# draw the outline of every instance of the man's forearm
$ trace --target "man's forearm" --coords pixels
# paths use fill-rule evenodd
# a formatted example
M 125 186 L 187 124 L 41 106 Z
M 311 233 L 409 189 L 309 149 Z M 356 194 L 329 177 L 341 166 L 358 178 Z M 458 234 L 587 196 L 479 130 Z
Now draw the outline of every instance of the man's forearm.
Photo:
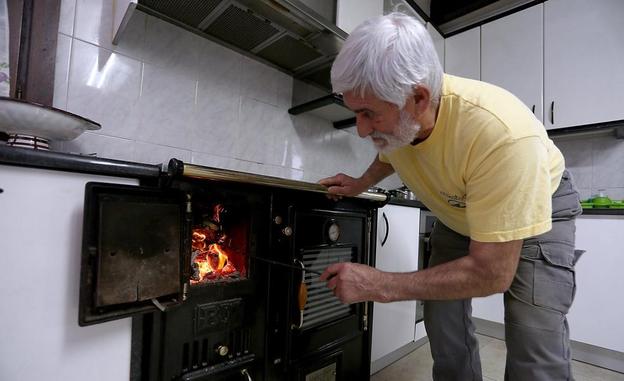
M 470 255 L 420 271 L 408 273 L 384 273 L 382 277 L 383 280 L 378 289 L 381 293 L 375 296 L 375 301 L 386 302 L 405 300 L 447 300 L 460 299 L 490 295 L 502 291 L 499 286 L 500 282 L 489 271 L 485 270 Z
M 374 160 L 368 168 L 361 177 L 369 186 L 375 185 L 387 177 L 394 173 L 394 169 L 390 164 L 384 163 L 380 161 L 377 155 Z

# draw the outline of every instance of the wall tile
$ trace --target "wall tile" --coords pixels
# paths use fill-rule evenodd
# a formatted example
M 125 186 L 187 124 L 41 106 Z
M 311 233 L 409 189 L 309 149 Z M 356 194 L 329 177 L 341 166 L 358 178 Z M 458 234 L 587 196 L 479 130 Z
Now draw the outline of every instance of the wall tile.
M 285 110 L 258 101 L 254 99 L 242 97 L 241 102 L 240 123 L 242 132 L 235 147 L 234 154 L 235 157 L 249 161 L 265 164 L 282 165 L 287 149 L 287 131 L 290 127 L 283 124 L 279 128 L 275 125 L 286 112 Z
M 63 143 L 63 151 L 68 152 L 89 155 L 96 154 L 97 157 L 106 158 L 129 161 L 134 161 L 134 141 L 130 140 L 107 136 L 87 131 L 74 140 Z
M 193 164 L 216 168 L 219 168 L 232 170 L 236 170 L 237 166 L 237 160 L 233 158 L 220 156 L 207 153 L 199 152 L 191 152 L 191 163 Z
M 143 57 L 146 63 L 165 68 L 170 71 L 181 74 L 185 73 L 187 77 L 197 79 L 199 60 L 199 48 L 202 38 L 192 33 L 174 25 L 149 15 L 146 22 L 145 48 Z
M 112 50 L 142 61 L 145 54 L 146 24 L 148 16 L 142 12 L 138 11 L 135 11 L 124 29 L 120 31 L 120 34 L 116 45 L 112 45 Z M 113 39 L 116 36 L 112 36 Z
M 75 37 L 87 42 L 112 50 L 113 7 L 114 1 L 90 0 L 76 0 L 76 7 L 74 37 Z
M 171 158 L 175 158 L 187 162 L 191 162 L 191 151 L 165 146 L 141 142 L 135 142 L 134 160 L 137 162 L 151 164 L 167 164 Z
M 261 174 L 274 177 L 283 178 L 300 181 L 304 181 L 304 171 L 296 169 L 287 167 L 277 166 L 265 165 L 263 169 Z
M 376 185 L 377 186 L 384 189 L 389 190 L 398 188 L 404 185 L 403 184 L 403 183 L 397 174 L 393 174 Z
M 106 135 L 127 138 L 135 138 L 138 125 L 136 106 L 139 96 L 141 84 L 141 72 L 142 66 L 140 62 L 102 48 L 74 39 L 72 44 L 67 105 L 69 111 L 93 120 L 101 124 L 103 128 L 97 133 Z
M 624 187 L 612 187 L 610 188 L 600 188 L 605 190 L 604 191 L 604 192 L 610 199 L 615 200 L 624 200 Z M 592 195 L 595 195 L 599 193 L 599 189 L 593 189 Z
M 592 145 L 591 140 L 574 138 L 576 139 L 554 140 L 555 144 L 560 150 L 564 156 L 567 169 L 571 172 L 576 184 L 577 188 L 591 188 L 592 184 Z
M 293 81 L 293 77 L 285 73 L 276 70 L 275 76 L 276 106 L 288 109 L 292 107 L 292 99 Z
M 135 12 L 126 28 L 118 45 L 113 45 L 112 41 L 114 37 L 113 25 L 114 1 L 92 0 L 76 0 L 76 9 L 74 33 L 74 37 L 79 39 L 107 49 L 122 53 L 136 59 L 141 59 L 145 35 L 145 14 L 139 12 Z
M 223 156 L 235 156 L 236 147 L 240 142 L 241 129 L 239 124 L 240 102 L 240 96 L 220 96 L 216 95 L 211 99 L 202 96 L 201 87 L 198 94 L 198 100 L 193 117 L 192 128 L 192 139 L 191 146 L 193 151 L 208 153 Z
M 199 88 L 198 103 L 204 105 L 218 97 L 229 96 L 234 96 L 238 97 L 240 95 L 241 75 L 243 59 L 242 55 L 206 39 L 199 39 L 197 44 L 198 48 L 198 74 Z
M 58 36 L 56 52 L 55 73 L 54 93 L 53 100 L 53 107 L 65 110 L 67 107 L 67 100 L 70 58 L 72 40 L 73 39 L 63 34 L 59 33 Z
M 193 115 L 196 87 L 196 81 L 185 72 L 170 71 L 166 68 L 145 63 L 144 68 L 142 92 L 138 103 L 139 123 L 139 130 L 135 136 L 140 141 L 174 147 L 187 149 L 191 146 L 194 120 Z
M 585 200 L 591 198 L 594 193 L 591 188 L 578 188 L 579 193 L 580 197 L 581 200 Z
M 312 115 L 302 114 L 295 116 L 290 116 L 293 124 L 293 131 L 298 137 L 300 144 L 301 169 L 312 172 L 325 175 L 335 174 L 336 168 L 341 159 L 340 147 L 338 147 L 332 142 L 332 138 L 335 131 L 330 122 Z
M 72 36 L 74 31 L 74 25 L 76 5 L 76 0 L 62 0 L 61 3 L 59 22 L 59 33 L 62 33 L 68 36 Z
M 609 135 L 604 137 L 598 137 L 593 139 L 593 188 L 609 188 L 624 187 L 624 171 L 621 169 L 624 168 L 624 140 L 615 139 Z
M 269 66 L 246 57 L 243 57 L 241 79 L 241 92 L 242 96 L 272 105 L 279 106 L 278 97 L 278 86 L 286 82 L 283 77 L 281 72 Z M 280 102 L 286 102 L 285 95 L 280 92 Z M 290 98 L 286 101 L 290 103 Z M 290 85 L 292 88 L 292 81 Z

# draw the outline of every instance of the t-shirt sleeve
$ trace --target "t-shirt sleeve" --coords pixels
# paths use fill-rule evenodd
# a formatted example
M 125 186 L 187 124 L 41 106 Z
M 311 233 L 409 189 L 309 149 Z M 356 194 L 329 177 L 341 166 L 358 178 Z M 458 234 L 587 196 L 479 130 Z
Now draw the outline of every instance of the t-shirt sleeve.
M 466 213 L 471 239 L 483 242 L 504 242 L 523 239 L 544 233 L 551 229 L 552 191 L 547 148 L 538 137 L 526 137 L 500 145 L 491 151 L 479 162 L 466 180 Z
M 384 162 L 382 163 L 390 164 L 390 160 L 382 153 L 379 153 L 378 155 L 379 161 Z

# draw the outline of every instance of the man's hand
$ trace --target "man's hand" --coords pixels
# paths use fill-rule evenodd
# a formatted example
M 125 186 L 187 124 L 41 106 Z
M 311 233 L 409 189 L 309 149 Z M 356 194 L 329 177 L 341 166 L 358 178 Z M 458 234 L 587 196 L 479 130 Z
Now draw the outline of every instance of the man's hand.
M 332 195 L 343 196 L 355 196 L 367 190 L 369 184 L 361 178 L 354 178 L 343 173 L 340 173 L 332 177 L 325 178 L 320 180 L 319 184 L 326 186 L 328 188 L 328 192 Z
M 319 278 L 322 281 L 328 280 L 327 287 L 333 291 L 335 296 L 343 303 L 348 304 L 365 301 L 382 301 L 383 272 L 366 265 L 346 262 L 347 263 L 337 263 L 329 266 Z

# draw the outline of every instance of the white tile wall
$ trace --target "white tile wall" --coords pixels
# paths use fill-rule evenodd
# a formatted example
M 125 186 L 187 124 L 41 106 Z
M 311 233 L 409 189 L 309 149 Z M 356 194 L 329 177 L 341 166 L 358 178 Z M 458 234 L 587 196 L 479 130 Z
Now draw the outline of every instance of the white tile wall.
M 624 140 L 616 139 L 612 136 L 604 135 L 600 136 L 590 137 L 585 136 L 556 138 L 555 143 L 564 154 L 567 168 L 571 171 L 583 200 L 596 195 L 602 188 L 610 198 L 618 200 L 624 199 L 624 173 L 621 169 L 624 165 Z
M 291 116 L 286 111 L 291 105 L 293 79 L 288 75 L 154 17 L 139 13 L 133 16 L 118 45 L 112 45 L 112 0 L 62 0 L 57 55 L 54 106 L 95 120 L 102 125 L 101 130 L 84 133 L 79 139 L 59 145 L 65 151 L 149 163 L 166 162 L 172 157 L 198 164 L 301 180 L 315 181 L 340 171 L 357 176 L 369 165 L 375 152 L 370 143 L 351 133 L 334 130 L 330 122 L 309 115 Z

